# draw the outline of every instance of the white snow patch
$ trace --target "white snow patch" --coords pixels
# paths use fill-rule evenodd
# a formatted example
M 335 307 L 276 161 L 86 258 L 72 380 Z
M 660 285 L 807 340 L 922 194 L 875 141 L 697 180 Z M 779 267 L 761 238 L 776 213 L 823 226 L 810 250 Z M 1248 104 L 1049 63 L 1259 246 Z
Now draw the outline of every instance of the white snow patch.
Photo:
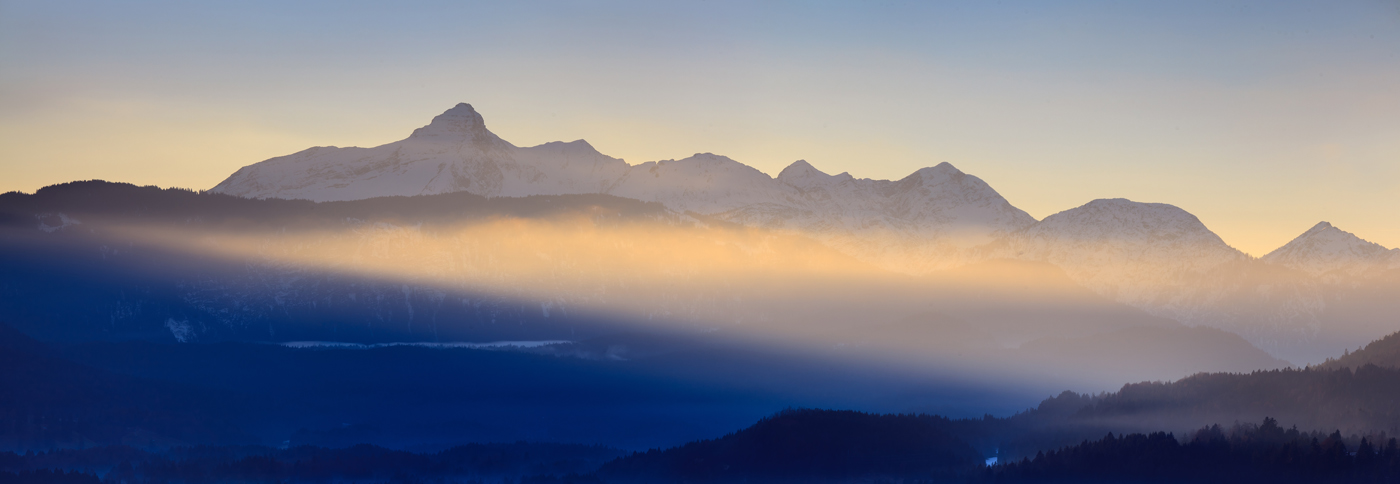
M 170 331 L 175 339 L 181 343 L 185 343 L 194 339 L 194 332 L 192 326 L 186 321 L 177 321 L 172 318 L 166 320 L 165 325 Z
M 39 229 L 47 233 L 52 233 L 70 226 L 82 224 L 79 220 L 69 217 L 63 213 L 55 214 L 42 214 L 35 217 L 39 219 Z M 59 225 L 50 225 L 54 216 L 58 217 Z
M 568 340 L 541 340 L 537 341 L 508 341 L 486 342 L 397 342 L 368 344 L 345 342 L 317 341 L 299 341 L 276 343 L 282 346 L 301 349 L 314 349 L 318 348 L 335 349 L 367 349 L 400 346 L 412 346 L 430 348 L 502 349 L 519 348 L 535 348 L 553 345 L 573 343 Z

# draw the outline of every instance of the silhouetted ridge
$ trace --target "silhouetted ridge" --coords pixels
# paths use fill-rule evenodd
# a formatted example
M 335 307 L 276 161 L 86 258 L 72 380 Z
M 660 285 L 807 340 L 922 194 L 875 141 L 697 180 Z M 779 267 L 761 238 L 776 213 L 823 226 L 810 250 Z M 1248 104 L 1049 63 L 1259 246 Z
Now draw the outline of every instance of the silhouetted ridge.
M 840 482 L 873 477 L 912 478 L 925 479 L 961 475 L 976 469 L 983 459 L 972 447 L 948 432 L 949 421 L 942 417 L 923 415 L 877 415 L 851 411 L 788 410 L 761 421 L 750 427 L 718 439 L 701 441 L 662 451 L 654 450 L 637 454 L 606 464 L 598 474 L 610 482 Z
M 1400 369 L 1400 332 L 1396 332 L 1370 343 L 1354 352 L 1349 352 L 1336 359 L 1329 358 L 1326 362 L 1318 366 L 1322 368 L 1360 368 L 1370 364 L 1383 368 Z
M 462 221 L 494 216 L 547 217 L 576 213 L 597 214 L 626 218 L 670 217 L 661 204 L 599 194 L 489 198 L 464 192 L 436 195 L 383 197 L 341 202 L 314 202 L 305 200 L 251 199 L 217 193 L 91 180 L 51 185 L 30 194 L 11 192 L 0 195 L 0 212 L 10 224 L 37 224 L 37 215 L 61 213 L 75 217 L 94 215 L 112 218 L 107 222 L 152 221 L 198 223 L 215 223 L 232 219 L 254 223 L 312 222 L 342 224 L 347 220 L 396 220 L 408 223 Z
M 1378 435 L 1344 437 L 1341 433 L 1300 432 L 1296 428 L 1285 430 L 1274 419 L 1266 417 L 1261 425 L 1237 424 L 1227 432 L 1216 426 L 1201 428 L 1180 443 L 1172 434 L 1161 432 L 1115 436 L 1111 433 L 1100 439 L 1037 454 L 1034 459 L 1026 459 L 999 466 L 987 472 L 985 480 L 991 482 L 1066 482 L 1160 483 L 1177 482 L 1210 483 L 1379 483 L 1400 481 L 1400 449 L 1395 438 Z

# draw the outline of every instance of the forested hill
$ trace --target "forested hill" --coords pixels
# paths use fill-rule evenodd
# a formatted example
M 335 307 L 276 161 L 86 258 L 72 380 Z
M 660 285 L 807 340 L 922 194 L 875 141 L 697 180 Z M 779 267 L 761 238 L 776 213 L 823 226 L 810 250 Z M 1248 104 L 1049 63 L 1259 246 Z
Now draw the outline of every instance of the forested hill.
M 1262 424 L 1236 424 L 1228 431 L 1217 425 L 1203 428 L 1179 438 L 1168 433 L 1114 435 L 1068 447 L 1038 453 L 1035 457 L 1008 463 L 988 470 L 982 480 L 1001 483 L 1036 482 L 1099 482 L 1132 483 L 1140 482 L 1245 483 L 1391 483 L 1400 481 L 1400 449 L 1395 438 L 1379 434 L 1345 437 L 1339 432 L 1325 433 L 1283 429 L 1275 419 L 1265 418 Z
M 680 482 L 703 483 L 755 482 L 850 482 L 873 478 L 912 479 L 969 475 L 981 467 L 983 459 L 977 451 L 952 434 L 949 419 L 925 415 L 878 415 L 849 411 L 787 410 L 747 428 L 717 439 L 695 442 L 676 448 L 639 453 L 608 463 L 597 474 L 608 482 Z
M 403 223 L 446 223 L 493 217 L 543 218 L 578 213 L 616 218 L 653 220 L 675 216 L 660 204 L 604 195 L 535 196 L 518 198 L 489 198 L 464 192 L 411 197 L 388 197 L 342 202 L 313 202 L 305 200 L 254 199 L 175 188 L 143 187 L 130 184 L 92 180 L 59 184 L 41 188 L 33 194 L 14 192 L 0 194 L 0 225 L 35 225 L 57 227 L 64 223 L 59 214 L 85 222 L 84 216 L 97 216 L 108 222 L 146 222 L 211 223 L 343 225 L 347 221 L 393 221 Z
M 1274 370 L 1241 374 L 1229 373 L 1203 373 L 1172 382 L 1144 382 L 1124 385 L 1119 391 L 1094 395 L 1066 392 L 1043 401 L 1038 407 L 1007 418 L 953 421 L 955 433 L 986 453 L 997 451 L 1004 457 L 1019 459 L 1045 449 L 1056 448 L 1103 436 L 1106 432 L 1129 433 L 1174 432 L 1180 434 L 1214 424 L 1229 425 L 1235 422 L 1257 422 L 1269 417 L 1301 429 L 1363 435 L 1377 431 L 1400 436 L 1400 369 L 1366 365 L 1359 368 L 1318 368 Z
M 1329 358 L 1326 362 L 1319 366 L 1323 368 L 1359 368 L 1368 364 L 1386 368 L 1400 368 L 1400 332 L 1396 332 L 1370 343 L 1354 352 L 1349 352 L 1341 357 L 1335 359 Z
M 230 422 L 230 417 L 240 412 L 242 401 L 233 395 L 109 372 L 63 359 L 48 347 L 0 323 L 0 449 L 28 449 L 125 443 L 139 446 L 160 447 L 198 443 L 246 442 L 253 439 Z

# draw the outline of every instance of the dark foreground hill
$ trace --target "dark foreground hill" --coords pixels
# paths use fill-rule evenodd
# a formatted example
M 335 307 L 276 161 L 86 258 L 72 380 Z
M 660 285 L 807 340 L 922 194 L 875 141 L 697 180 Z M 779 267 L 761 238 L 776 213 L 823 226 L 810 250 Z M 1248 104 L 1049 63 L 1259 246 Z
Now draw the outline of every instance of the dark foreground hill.
M 95 475 L 101 475 L 104 482 L 160 482 L 183 483 L 247 482 L 412 482 L 423 480 L 455 482 L 512 481 L 521 477 L 545 482 L 572 474 L 586 473 L 623 453 L 619 450 L 601 446 L 561 444 L 506 443 L 463 445 L 436 452 L 420 453 L 363 445 L 344 448 L 329 448 L 304 446 L 282 449 L 254 446 L 210 446 L 184 447 L 155 452 L 124 446 L 110 446 L 20 454 L 0 452 L 0 480 L 7 472 L 18 477 L 55 474 L 49 469 L 66 469 L 77 475 L 64 482 L 81 482 L 83 476 L 96 483 Z M 47 482 L 34 480 L 12 482 Z
M 0 323 L 0 449 L 27 449 L 126 443 L 141 446 L 165 446 L 182 444 L 244 442 L 253 439 L 230 422 L 232 416 L 239 414 L 240 399 L 226 393 L 198 389 L 179 384 L 124 375 L 75 363 L 60 357 L 51 349 Z
M 597 474 L 609 482 L 679 482 L 702 483 L 755 482 L 849 482 L 870 479 L 907 479 L 950 478 L 968 475 L 978 469 L 984 458 L 970 446 L 953 435 L 947 419 L 924 415 L 877 415 L 848 411 L 788 410 L 763 420 L 748 428 L 720 438 L 691 443 L 680 447 L 635 454 L 604 465 Z
M 625 456 L 619 450 L 601 446 L 525 443 L 464 445 L 437 452 L 411 452 L 364 445 L 342 448 L 302 446 L 283 450 L 257 446 L 208 446 L 173 448 L 158 453 L 122 445 L 19 454 L 0 452 L 0 482 L 96 482 L 99 475 L 103 482 L 482 482 L 603 484 L 656 483 L 963 483 L 1271 483 L 1391 483 L 1400 478 L 1400 443 L 1384 433 L 1344 436 L 1340 432 L 1300 431 L 1266 417 L 1261 424 L 1212 425 L 1178 436 L 1166 432 L 1114 434 L 1036 453 L 1033 457 L 984 466 L 980 455 L 951 433 L 952 421 L 928 415 L 877 415 L 846 411 L 788 410 L 721 438 Z
M 1240 374 L 1224 373 L 1200 374 L 1172 382 L 1144 382 L 1125 385 L 1117 392 L 1086 396 L 1068 391 L 1042 402 L 1037 408 L 1003 419 L 955 421 L 958 434 L 985 452 L 999 451 L 1004 458 L 1019 459 L 1042 450 L 1056 448 L 1113 433 L 1173 432 L 1184 435 L 1206 425 L 1256 421 L 1271 418 L 1304 429 L 1340 431 L 1348 435 L 1386 434 L 1400 436 L 1400 370 L 1368 365 L 1358 369 L 1287 369 Z
M 1384 432 L 1345 436 L 1340 432 L 1303 431 L 1282 428 L 1274 418 L 1264 418 L 1261 424 L 1210 425 L 1188 433 L 1181 438 L 1165 432 L 1113 434 L 1067 446 L 1039 451 L 1035 456 L 984 467 L 952 433 L 957 426 L 943 418 L 919 415 L 872 415 L 838 411 L 798 410 L 784 412 L 723 438 L 692 443 L 679 447 L 634 454 L 605 464 L 595 475 L 607 482 L 689 483 L 878 482 L 1048 483 L 1388 483 L 1400 480 L 1400 443 Z
M 1169 433 L 1133 434 L 1116 436 L 1111 433 L 1100 439 L 1038 454 L 1034 457 L 992 468 L 985 472 L 981 480 L 995 482 L 1087 482 L 1142 483 L 1177 482 L 1208 483 L 1400 483 L 1400 446 L 1395 438 L 1381 434 L 1345 437 L 1340 433 L 1300 432 L 1296 428 L 1284 429 L 1273 418 L 1265 418 L 1262 424 L 1237 424 L 1227 431 L 1216 425 L 1198 430 L 1179 440 Z
M 604 443 L 634 448 L 665 446 L 726 432 L 785 405 L 867 408 L 881 404 L 874 396 L 918 382 L 871 381 L 873 373 L 855 368 L 839 368 L 791 355 L 777 359 L 769 352 L 721 345 L 677 345 L 667 355 L 632 361 L 570 356 L 550 350 L 526 351 L 400 346 L 363 349 L 296 349 L 279 345 L 236 343 L 207 344 L 89 343 L 50 349 L 12 330 L 3 331 L 0 374 L 0 440 L 10 449 L 38 449 L 127 443 L 154 447 L 248 441 L 243 432 L 257 435 L 256 442 L 343 446 L 365 443 L 406 448 L 419 444 L 452 445 L 469 442 L 530 440 Z M 1148 382 L 1125 385 L 1118 392 L 1095 395 L 1065 394 L 1042 401 L 1037 408 L 1010 417 L 949 420 L 947 430 L 984 454 L 1014 459 L 1113 433 L 1168 431 L 1181 435 L 1203 426 L 1274 418 L 1303 429 L 1400 435 L 1400 369 L 1366 366 L 1356 370 L 1315 368 L 1235 374 L 1202 374 L 1168 383 Z M 930 386 L 927 391 L 966 395 L 976 389 Z M 599 340 L 602 349 L 636 345 L 630 339 Z M 985 396 L 979 406 L 994 412 L 995 398 Z

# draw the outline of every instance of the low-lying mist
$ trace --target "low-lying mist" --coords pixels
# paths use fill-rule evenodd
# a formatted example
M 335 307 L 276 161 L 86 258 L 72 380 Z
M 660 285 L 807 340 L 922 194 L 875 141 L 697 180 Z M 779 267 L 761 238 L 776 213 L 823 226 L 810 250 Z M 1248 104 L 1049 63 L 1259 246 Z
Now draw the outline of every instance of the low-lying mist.
M 175 404 L 207 389 L 243 399 L 213 398 L 212 411 L 266 442 L 354 443 L 363 438 L 389 445 L 441 445 L 490 440 L 597 441 L 636 449 L 713 437 L 786 407 L 842 408 L 876 412 L 925 412 L 976 419 L 978 426 L 1044 427 L 1025 449 L 1072 443 L 1147 417 L 1161 428 L 1188 429 L 1230 418 L 1273 416 L 1285 384 L 1229 410 L 1212 407 L 1214 393 L 1250 395 L 1249 386 L 1274 376 L 1204 377 L 1127 388 L 1117 396 L 1099 393 L 1133 382 L 1174 380 L 1201 372 L 1247 372 L 1286 366 L 1233 333 L 1157 317 L 1086 288 L 1054 264 L 994 258 L 920 275 L 879 267 L 792 232 L 736 225 L 633 200 L 602 196 L 566 196 L 488 199 L 466 193 L 323 203 L 289 200 L 255 200 L 174 190 L 92 183 L 63 186 L 35 195 L 0 194 L 0 323 L 54 347 L 54 353 L 21 362 L 50 376 L 56 389 L 104 372 L 138 378 L 128 392 Z M 1371 425 L 1374 419 L 1292 412 L 1276 414 L 1312 424 Z M 982 420 L 983 412 L 1009 416 L 1065 389 L 1092 394 L 1047 400 L 1038 410 L 1005 419 Z M 1342 373 L 1284 373 L 1281 381 L 1341 381 Z M 184 421 L 203 418 L 180 413 L 163 434 L 178 437 Z M 994 431 L 976 444 L 988 452 L 1005 440 Z M 38 429 L 51 442 L 82 442 L 79 438 Z M 1097 402 L 1120 402 L 1091 415 L 1080 410 Z M 1160 386 L 1143 405 L 1126 398 Z M 113 439 L 125 439 L 120 421 L 108 426 Z M 1375 399 L 1334 399 L 1338 408 Z M 1190 393 L 1218 380 L 1224 390 Z M 1144 407 L 1169 400 L 1183 394 L 1171 408 Z
M 534 333 L 536 338 L 581 341 L 623 330 L 778 346 L 853 364 L 878 365 L 895 372 L 1011 384 L 1051 381 L 1083 390 L 1107 390 L 1129 381 L 1174 379 L 1202 371 L 1246 371 L 1284 366 L 1234 335 L 1205 328 L 1189 328 L 1104 299 L 1071 282 L 1060 270 L 1047 264 L 1005 260 L 991 261 L 918 277 L 879 269 L 800 236 L 691 218 L 624 218 L 601 206 L 585 205 L 541 217 L 497 216 L 455 221 L 351 220 L 334 227 L 314 223 L 114 224 L 106 229 L 115 243 L 139 245 L 198 259 L 217 259 L 278 276 L 263 283 L 272 291 L 237 304 L 279 304 L 314 274 L 334 280 L 361 280 L 398 288 L 399 314 L 378 324 L 397 329 L 378 338 L 481 341 L 503 333 L 475 334 L 470 327 L 548 323 L 553 330 Z M 384 291 L 364 292 L 349 288 L 315 294 L 310 303 L 325 310 L 386 302 Z M 609 347 L 598 354 L 574 350 L 574 356 L 628 359 L 659 351 L 635 344 Z M 514 316 L 474 311 L 482 299 L 512 302 L 519 309 Z M 181 321 L 171 330 L 178 332 L 193 323 Z M 217 276 L 192 285 L 219 284 Z

